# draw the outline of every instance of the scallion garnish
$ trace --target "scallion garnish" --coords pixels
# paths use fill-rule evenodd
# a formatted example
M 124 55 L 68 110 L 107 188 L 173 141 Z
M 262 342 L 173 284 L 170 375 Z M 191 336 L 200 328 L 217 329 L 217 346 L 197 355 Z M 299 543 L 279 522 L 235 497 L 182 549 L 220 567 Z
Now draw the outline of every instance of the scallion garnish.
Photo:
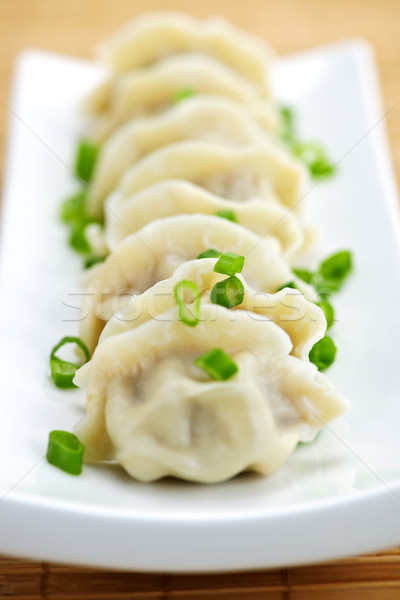
M 282 290 L 287 288 L 294 289 L 298 290 L 298 288 L 295 282 L 293 281 L 291 281 L 284 284 L 277 289 L 277 293 L 278 292 Z
M 179 319 L 188 326 L 196 326 L 199 320 L 200 310 L 200 304 L 201 298 L 199 289 L 195 283 L 187 280 L 183 280 L 174 286 L 174 295 L 178 308 Z M 185 301 L 185 296 L 190 294 L 191 298 L 189 302 Z
M 308 284 L 313 284 L 315 274 L 310 271 L 303 269 L 297 268 L 293 268 L 293 273 L 300 279 Z
M 319 370 L 322 371 L 328 368 L 334 362 L 336 354 L 337 349 L 333 341 L 329 336 L 325 336 L 314 345 L 309 354 L 309 361 L 316 365 Z
M 242 271 L 244 264 L 244 257 L 231 252 L 227 252 L 222 254 L 219 259 L 216 263 L 214 267 L 215 272 L 232 276 Z
M 293 155 L 304 163 L 307 167 L 312 177 L 317 178 L 330 176 L 335 172 L 335 168 L 331 161 L 327 157 L 326 152 L 322 145 L 313 141 L 302 141 L 298 139 L 296 130 L 294 114 L 292 110 L 284 106 L 280 108 L 281 120 L 281 137 L 288 145 Z
M 90 357 L 89 350 L 79 337 L 66 336 L 52 349 L 50 357 L 50 362 L 51 376 L 56 386 L 60 388 L 67 389 L 76 388 L 75 384 L 73 383 L 73 379 L 77 370 L 81 365 L 66 361 L 63 360 L 56 356 L 56 352 L 65 345 L 72 343 L 77 345 L 82 351 L 85 357 L 85 362 L 89 361 Z
M 238 222 L 236 218 L 236 216 L 233 210 L 227 209 L 225 210 L 220 210 L 216 212 L 216 216 L 227 219 L 228 220 L 236 223 Z
M 196 365 L 207 373 L 211 377 L 217 380 L 224 381 L 231 377 L 238 372 L 238 367 L 231 357 L 221 349 L 216 347 L 198 358 L 194 361 Z
M 84 451 L 84 446 L 75 435 L 66 431 L 56 430 L 50 432 L 46 457 L 49 463 L 70 474 L 74 475 L 78 475 L 82 472 L 82 467 Z
M 86 192 L 83 190 L 81 190 L 66 199 L 62 204 L 60 214 L 60 218 L 62 222 L 68 224 L 76 222 L 77 220 L 80 221 L 85 214 L 86 216 Z
M 89 183 L 92 177 L 100 148 L 88 140 L 83 139 L 79 142 L 76 155 L 75 164 L 75 172 L 78 178 L 84 182 Z
M 325 150 L 322 145 L 316 142 L 308 141 L 310 142 L 305 142 L 295 141 L 297 142 L 292 142 L 291 147 L 293 154 L 300 160 L 307 165 L 308 168 L 312 177 L 317 178 L 324 176 L 329 176 L 333 174 L 335 170 L 334 166 L 328 158 Z
M 103 262 L 106 258 L 106 256 L 90 256 L 84 260 L 84 269 L 88 269 L 90 268 L 96 264 Z
M 328 329 L 333 325 L 335 317 L 335 314 L 334 309 L 331 303 L 327 300 L 322 300 L 316 304 L 319 306 L 323 312 L 325 316 L 327 323 L 327 329 Z
M 211 302 L 228 308 L 232 308 L 239 305 L 243 302 L 244 294 L 244 288 L 242 282 L 235 276 L 231 276 L 226 279 L 214 285 L 211 291 L 210 298 Z
M 77 222 L 71 227 L 69 239 L 69 243 L 72 248 L 76 251 L 85 254 L 91 251 L 90 245 L 87 239 L 85 233 L 85 229 L 88 223 L 82 222 Z
M 351 253 L 347 250 L 343 250 L 332 255 L 323 261 L 320 265 L 318 272 L 319 277 L 325 285 L 325 287 L 330 287 L 336 291 L 338 291 L 343 284 L 344 281 L 351 271 L 352 269 Z
M 197 259 L 210 258 L 217 258 L 221 256 L 222 254 L 222 252 L 212 248 L 209 249 L 201 253 L 197 256 Z
M 302 280 L 314 286 L 316 290 L 324 300 L 331 292 L 335 292 L 339 290 L 350 273 L 352 269 L 352 260 L 351 253 L 347 250 L 342 250 L 332 255 L 321 262 L 317 270 L 313 272 L 303 269 L 294 268 L 293 273 Z
M 176 104 L 181 102 L 191 97 L 196 94 L 195 90 L 191 88 L 180 88 L 174 92 L 172 99 L 173 104 Z
M 281 135 L 282 139 L 288 142 L 293 141 L 295 132 L 294 127 L 294 115 L 293 110 L 286 106 L 282 106 L 280 110 L 281 120 Z
M 99 219 L 91 215 L 87 212 L 86 197 L 86 192 L 82 190 L 66 199 L 62 205 L 60 213 L 60 218 L 62 222 L 68 225 L 70 230 L 69 237 L 69 244 L 74 250 L 80 253 L 86 254 L 91 251 L 90 245 L 86 237 L 85 232 L 86 226 L 92 223 L 102 223 Z

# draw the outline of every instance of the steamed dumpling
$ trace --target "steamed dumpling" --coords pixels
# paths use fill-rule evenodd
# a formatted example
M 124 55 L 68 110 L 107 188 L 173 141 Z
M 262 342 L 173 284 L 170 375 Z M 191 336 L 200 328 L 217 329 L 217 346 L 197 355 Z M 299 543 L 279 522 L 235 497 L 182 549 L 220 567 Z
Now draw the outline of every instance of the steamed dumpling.
M 85 445 L 87 460 L 116 459 L 131 476 L 141 481 L 151 481 L 169 475 L 189 480 L 208 483 L 222 481 L 248 469 L 267 474 L 276 470 L 288 459 L 299 441 L 309 441 L 321 427 L 347 409 L 347 403 L 332 387 L 328 379 L 312 364 L 290 356 L 291 343 L 287 334 L 275 324 L 266 320 L 253 319 L 247 311 L 235 311 L 235 320 L 231 319 L 233 311 L 203 303 L 199 323 L 193 329 L 178 320 L 176 307 L 165 313 L 162 319 L 153 319 L 132 330 L 109 338 L 99 345 L 91 361 L 79 370 L 74 381 L 87 392 L 87 415 L 78 430 L 79 437 Z M 214 347 L 222 348 L 237 364 L 239 372 L 225 382 L 212 380 L 194 364 L 194 360 Z
M 227 98 L 200 95 L 192 97 L 169 108 L 160 114 L 152 117 L 135 119 L 123 125 L 114 132 L 101 148 L 99 157 L 91 184 L 91 194 L 103 198 L 116 187 L 122 174 L 140 158 L 160 147 L 178 141 L 188 139 L 201 139 L 225 143 L 229 145 L 241 145 L 268 142 L 267 132 L 260 127 L 251 111 L 239 103 Z
M 277 240 L 283 256 L 290 262 L 299 252 L 303 251 L 308 242 L 308 233 L 297 214 L 290 211 L 274 199 L 251 199 L 243 203 L 222 198 L 194 184 L 181 180 L 166 180 L 152 185 L 126 199 L 111 194 L 105 206 L 105 215 L 106 225 L 105 229 L 107 246 L 112 251 L 123 238 L 150 223 L 155 217 L 162 218 L 180 214 L 192 214 L 197 213 L 214 215 L 219 211 L 232 210 L 237 222 L 260 236 L 269 235 Z
M 315 304 L 306 299 L 298 289 L 285 288 L 276 293 L 255 292 L 248 285 L 241 274 L 236 276 L 242 281 L 244 288 L 244 295 L 243 302 L 234 310 L 248 310 L 264 319 L 268 319 L 275 322 L 290 336 L 293 347 L 292 354 L 307 361 L 312 346 L 324 336 L 326 329 L 326 321 L 322 310 Z M 174 288 L 176 284 L 183 280 L 190 281 L 196 285 L 201 295 L 201 302 L 210 302 L 211 289 L 216 283 L 225 279 L 226 275 L 214 272 L 214 268 L 217 258 L 207 258 L 186 262 L 179 266 L 170 278 L 160 281 L 140 295 L 133 296 L 122 310 L 113 315 L 106 325 L 100 337 L 100 343 L 110 336 L 119 334 L 134 328 L 151 319 L 156 319 L 175 305 Z M 185 295 L 185 302 L 189 303 L 194 300 L 186 290 Z
M 196 55 L 183 55 L 164 59 L 152 66 L 112 77 L 103 82 L 87 99 L 85 106 L 87 112 L 95 117 L 91 138 L 100 143 L 119 125 L 130 119 L 162 112 L 174 103 L 174 96 L 180 89 L 189 89 L 198 94 L 208 94 L 230 98 L 250 107 L 265 128 L 269 130 L 277 128 L 277 118 L 274 107 L 266 101 L 261 101 L 253 85 L 223 65 L 206 56 Z
M 271 51 L 265 42 L 247 33 L 238 30 L 221 18 L 212 18 L 202 22 L 190 16 L 174 12 L 166 12 L 141 16 L 120 30 L 99 48 L 99 54 L 112 70 L 123 71 L 135 69 L 149 65 L 168 55 L 197 52 L 211 56 L 236 71 L 243 77 L 252 81 L 258 87 L 260 94 L 269 96 L 268 72 Z
M 232 200 L 241 201 L 256 197 L 263 199 L 276 198 L 284 205 L 292 209 L 299 209 L 302 197 L 305 180 L 305 169 L 283 149 L 274 144 L 250 145 L 239 148 L 205 141 L 185 141 L 171 144 L 153 152 L 140 160 L 126 171 L 115 192 L 121 199 L 126 198 L 157 182 L 169 179 L 182 179 L 196 184 L 213 193 Z M 97 212 L 102 210 L 101 202 L 93 196 L 90 211 Z
M 288 265 L 278 253 L 269 239 L 261 238 L 239 225 L 218 217 L 203 215 L 181 215 L 154 221 L 139 231 L 125 238 L 108 257 L 105 262 L 94 267 L 86 284 L 80 327 L 81 336 L 90 349 L 94 348 L 105 322 L 126 303 L 132 295 L 140 294 L 160 280 L 170 277 L 179 264 L 194 259 L 202 252 L 210 248 L 214 248 L 222 252 L 231 251 L 246 257 L 243 273 L 246 280 L 256 291 L 275 292 L 277 288 L 293 279 L 293 275 Z

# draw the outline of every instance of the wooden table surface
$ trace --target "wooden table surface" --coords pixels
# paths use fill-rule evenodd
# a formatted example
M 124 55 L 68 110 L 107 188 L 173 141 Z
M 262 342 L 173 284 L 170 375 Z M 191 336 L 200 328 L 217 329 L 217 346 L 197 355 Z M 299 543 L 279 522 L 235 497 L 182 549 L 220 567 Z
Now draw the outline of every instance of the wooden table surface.
M 364 37 L 375 49 L 380 77 L 385 112 L 389 111 L 385 120 L 398 182 L 400 178 L 400 104 L 394 106 L 400 98 L 400 0 L 247 0 L 243 2 L 232 0 L 204 0 L 196 3 L 190 0 L 102 0 L 0 0 L 0 165 L 3 163 L 13 62 L 18 52 L 27 47 L 36 47 L 90 58 L 92 47 L 127 20 L 140 13 L 158 9 L 177 9 L 203 17 L 213 14 L 222 14 L 239 26 L 266 38 L 278 53 L 287 53 L 350 37 Z M 358 557 L 327 565 L 269 571 L 259 573 L 210 576 L 126 575 L 0 558 L 0 597 L 65 599 L 70 598 L 191 598 L 266 598 L 306 600 L 360 599 L 393 600 L 400 598 L 400 551 L 393 550 L 369 557 Z

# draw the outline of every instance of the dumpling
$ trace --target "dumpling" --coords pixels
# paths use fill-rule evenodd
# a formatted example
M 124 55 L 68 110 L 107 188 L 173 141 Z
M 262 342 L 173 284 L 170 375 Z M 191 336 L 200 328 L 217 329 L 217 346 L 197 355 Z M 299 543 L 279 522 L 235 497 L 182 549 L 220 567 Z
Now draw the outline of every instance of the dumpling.
M 239 103 L 227 98 L 200 95 L 192 97 L 169 108 L 160 114 L 152 117 L 135 119 L 123 125 L 114 132 L 101 148 L 91 184 L 91 193 L 103 199 L 115 188 L 122 174 L 141 157 L 162 146 L 185 139 L 201 139 L 225 143 L 229 145 L 241 145 L 268 142 L 267 132 L 259 126 L 250 110 Z
M 99 48 L 99 56 L 115 71 L 125 71 L 147 66 L 168 55 L 197 52 L 211 56 L 236 71 L 243 77 L 252 81 L 256 84 L 261 95 L 269 96 L 268 69 L 272 52 L 268 45 L 258 38 L 237 29 L 221 18 L 212 18 L 202 22 L 190 16 L 174 12 L 164 12 L 139 17 L 119 31 L 108 41 Z
M 324 336 L 326 329 L 326 321 L 322 310 L 315 304 L 306 299 L 298 289 L 285 288 L 276 293 L 255 292 L 247 284 L 241 274 L 236 276 L 242 281 L 244 288 L 244 297 L 242 303 L 235 308 L 239 310 L 248 310 L 264 319 L 272 320 L 283 329 L 291 338 L 293 355 L 306 360 L 313 345 Z M 160 281 L 140 295 L 133 296 L 122 310 L 112 316 L 106 325 L 100 337 L 100 343 L 110 336 L 119 334 L 136 327 L 150 319 L 156 319 L 175 305 L 174 288 L 176 284 L 183 280 L 190 281 L 196 285 L 201 295 L 201 302 L 210 302 L 210 295 L 212 287 L 218 282 L 224 280 L 226 276 L 213 271 L 217 258 L 206 258 L 186 262 L 179 266 L 170 278 Z M 189 303 L 194 300 L 186 290 L 185 295 L 185 302 Z
M 161 148 L 144 157 L 126 171 L 114 193 L 122 199 L 128 197 L 159 181 L 170 179 L 182 179 L 196 184 L 213 193 L 232 200 L 241 201 L 256 197 L 261 198 L 276 198 L 287 207 L 298 210 L 301 202 L 305 180 L 305 169 L 283 149 L 273 144 L 249 145 L 240 148 L 204 141 L 182 141 Z M 92 196 L 90 208 L 91 212 L 98 212 L 101 208 L 99 200 Z
M 183 55 L 164 59 L 152 66 L 109 78 L 105 81 L 89 95 L 85 103 L 85 110 L 95 117 L 91 138 L 98 143 L 102 142 L 115 128 L 130 119 L 159 113 L 171 106 L 174 101 L 174 96 L 180 89 L 189 89 L 198 94 L 209 94 L 231 98 L 250 108 L 267 130 L 276 130 L 278 122 L 275 108 L 272 104 L 261 100 L 253 85 L 223 65 L 206 56 L 196 55 Z
M 195 258 L 204 251 L 212 247 L 223 252 L 229 251 L 246 256 L 243 274 L 248 284 L 257 291 L 275 292 L 278 288 L 294 278 L 291 270 L 269 239 L 261 238 L 239 225 L 217 216 L 197 215 L 180 215 L 154 221 L 139 231 L 125 238 L 102 264 L 96 265 L 88 275 L 82 309 L 82 317 L 80 323 L 80 336 L 92 351 L 103 328 L 110 317 L 123 307 L 132 295 L 140 294 L 160 280 L 170 277 L 177 267 L 182 263 Z
M 333 388 L 328 379 L 311 363 L 289 356 L 291 345 L 288 335 L 274 323 L 264 320 L 254 320 L 248 311 L 235 311 L 235 319 L 231 320 L 232 312 L 222 307 L 202 304 L 199 322 L 196 327 L 188 327 L 178 319 L 176 307 L 165 313 L 162 319 L 151 320 L 134 329 L 107 339 L 99 345 L 90 362 L 77 372 L 75 382 L 87 392 L 87 415 L 76 432 L 85 446 L 87 460 L 116 459 L 131 476 L 141 481 L 151 481 L 169 475 L 193 481 L 208 483 L 223 481 L 244 470 L 253 470 L 266 475 L 275 471 L 289 458 L 299 441 L 309 441 L 325 424 L 345 411 L 348 404 Z M 215 347 L 222 348 L 235 362 L 239 371 L 226 381 L 212 380 L 194 364 L 194 360 Z
M 105 206 L 105 230 L 107 247 L 112 251 L 124 237 L 143 227 L 156 218 L 162 218 L 180 214 L 189 214 L 198 213 L 214 215 L 219 211 L 228 210 L 233 211 L 237 222 L 260 236 L 268 235 L 278 240 L 283 256 L 290 261 L 307 246 L 309 234 L 297 215 L 273 199 L 260 200 L 252 199 L 242 203 L 225 199 L 191 183 L 180 180 L 166 180 L 152 185 L 126 199 L 122 199 L 117 195 L 111 194 Z

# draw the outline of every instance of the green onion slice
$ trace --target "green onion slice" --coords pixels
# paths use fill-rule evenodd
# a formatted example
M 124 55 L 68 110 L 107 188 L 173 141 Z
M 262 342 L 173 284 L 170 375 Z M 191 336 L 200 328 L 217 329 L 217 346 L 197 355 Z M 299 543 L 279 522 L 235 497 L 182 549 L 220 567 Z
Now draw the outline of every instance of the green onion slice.
M 324 176 L 331 176 L 335 171 L 335 167 L 327 157 L 325 150 L 321 144 L 314 142 L 303 142 L 297 141 L 292 143 L 291 147 L 294 154 L 297 158 L 306 164 L 312 177 L 317 178 Z
M 278 292 L 282 290 L 287 288 L 299 290 L 295 282 L 293 281 L 291 281 L 284 284 L 278 288 L 277 289 L 276 291 Z
M 318 272 L 319 275 L 326 287 L 330 287 L 336 291 L 340 289 L 344 281 L 352 270 L 351 252 L 344 250 L 336 253 L 324 260 L 320 265 Z
M 209 249 L 201 253 L 197 256 L 197 259 L 208 258 L 217 258 L 221 256 L 222 254 L 222 252 L 212 248 Z
M 95 265 L 96 264 L 103 262 L 106 258 L 106 256 L 90 256 L 85 259 L 84 264 L 84 269 L 88 269 Z
M 196 93 L 195 89 L 189 88 L 180 88 L 174 92 L 172 99 L 173 104 L 176 104 L 181 102 L 195 95 Z
M 68 225 L 70 230 L 69 235 L 69 244 L 77 252 L 85 254 L 89 253 L 91 249 L 86 236 L 85 230 L 87 225 L 94 223 L 102 224 L 100 220 L 92 215 L 88 214 L 86 204 L 86 191 L 80 191 L 65 200 L 61 207 L 60 218 L 62 222 Z
M 286 106 L 282 106 L 280 109 L 281 123 L 281 138 L 287 142 L 294 140 L 295 134 L 294 115 L 293 110 Z
M 67 344 L 72 343 L 76 344 L 82 351 L 85 357 L 85 362 L 89 361 L 90 357 L 89 350 L 80 338 L 69 336 L 67 336 L 62 338 L 58 344 L 52 349 L 50 357 L 50 362 L 51 376 L 56 386 L 63 389 L 70 389 L 76 387 L 73 381 L 73 379 L 77 370 L 81 365 L 65 361 L 56 356 L 56 352 L 62 347 Z
M 322 371 L 328 368 L 334 362 L 337 350 L 336 346 L 331 338 L 327 336 L 325 336 L 314 345 L 309 354 L 309 358 L 310 362 L 314 363 L 320 371 Z
M 216 216 L 227 219 L 228 220 L 236 223 L 238 222 L 235 214 L 233 210 L 227 209 L 225 210 L 220 210 L 216 212 Z
M 232 276 L 237 273 L 241 273 L 244 265 L 245 257 L 231 252 L 227 252 L 222 254 L 219 259 L 216 263 L 214 267 L 215 272 L 224 274 Z
M 60 430 L 55 430 L 50 432 L 46 457 L 49 463 L 72 475 L 78 475 L 82 472 L 82 467 L 84 451 L 84 446 L 75 435 L 69 432 Z
M 76 155 L 75 164 L 75 172 L 78 178 L 84 182 L 89 183 L 92 177 L 96 162 L 98 157 L 99 149 L 98 147 L 88 140 L 83 139 L 79 142 Z
M 297 268 L 293 268 L 293 273 L 300 279 L 308 284 L 313 284 L 314 279 L 314 275 L 315 274 L 310 271 L 303 269 Z
M 239 305 L 243 302 L 244 294 L 244 288 L 242 282 L 236 276 L 232 276 L 214 285 L 211 291 L 210 298 L 211 302 L 228 308 L 232 308 Z
M 198 358 L 194 361 L 196 365 L 207 373 L 211 377 L 217 380 L 223 381 L 228 379 L 236 373 L 238 372 L 238 367 L 228 354 L 227 354 L 221 349 L 216 347 Z
M 90 252 L 91 248 L 86 236 L 85 230 L 88 223 L 84 222 L 76 222 L 71 228 L 69 238 L 69 243 L 71 247 L 76 251 L 83 254 Z
M 331 303 L 327 300 L 322 300 L 316 304 L 319 306 L 323 312 L 325 316 L 327 323 L 327 329 L 328 329 L 333 325 L 335 318 L 335 314 L 334 309 Z
M 201 298 L 199 289 L 195 283 L 187 280 L 183 280 L 174 286 L 174 295 L 178 308 L 179 319 L 188 326 L 196 326 L 199 320 L 200 314 L 200 304 Z M 192 298 L 189 303 L 185 302 L 185 295 L 189 294 L 193 297 Z
M 82 190 L 65 199 L 62 205 L 60 213 L 60 218 L 62 222 L 68 224 L 73 223 L 78 220 L 79 222 L 83 218 L 86 213 L 86 192 Z

